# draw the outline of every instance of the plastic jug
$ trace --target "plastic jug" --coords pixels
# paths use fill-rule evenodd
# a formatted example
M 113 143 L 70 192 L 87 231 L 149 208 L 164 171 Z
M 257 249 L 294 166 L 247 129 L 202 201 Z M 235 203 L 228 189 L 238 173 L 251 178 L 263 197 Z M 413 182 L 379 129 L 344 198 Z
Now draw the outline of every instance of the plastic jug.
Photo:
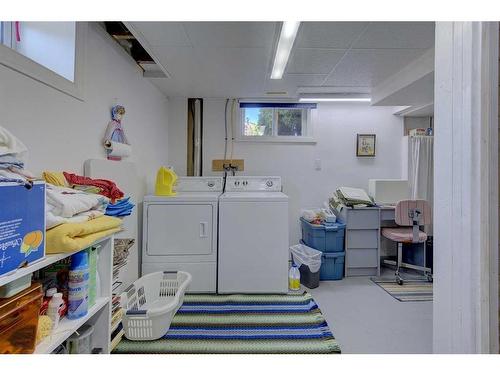
M 155 191 L 155 195 L 160 196 L 175 196 L 176 192 L 173 191 L 173 187 L 177 181 L 177 176 L 175 172 L 171 169 L 161 166 L 157 173 Z
M 77 319 L 87 314 L 88 310 L 88 287 L 89 279 L 88 256 L 87 252 L 85 250 L 77 253 L 71 256 L 71 262 L 69 274 L 68 291 L 68 311 L 67 315 L 68 319 Z
M 293 263 L 289 271 L 289 289 L 293 291 L 296 291 L 300 289 L 300 272 L 297 266 Z
M 60 317 L 59 311 L 60 309 L 64 304 L 63 297 L 62 293 L 54 293 L 48 305 L 47 314 L 47 316 L 51 318 L 52 322 L 52 328 L 55 329 L 57 328 L 59 323 Z

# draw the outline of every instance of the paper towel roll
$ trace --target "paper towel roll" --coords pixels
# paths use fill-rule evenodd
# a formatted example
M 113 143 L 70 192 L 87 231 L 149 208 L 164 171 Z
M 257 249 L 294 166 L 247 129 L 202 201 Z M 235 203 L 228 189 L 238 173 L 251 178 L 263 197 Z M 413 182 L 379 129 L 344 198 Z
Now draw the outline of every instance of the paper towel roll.
M 130 156 L 132 150 L 130 145 L 122 143 L 111 141 L 109 140 L 104 142 L 104 146 L 105 148 L 108 152 L 108 156 L 115 157 L 126 157 Z

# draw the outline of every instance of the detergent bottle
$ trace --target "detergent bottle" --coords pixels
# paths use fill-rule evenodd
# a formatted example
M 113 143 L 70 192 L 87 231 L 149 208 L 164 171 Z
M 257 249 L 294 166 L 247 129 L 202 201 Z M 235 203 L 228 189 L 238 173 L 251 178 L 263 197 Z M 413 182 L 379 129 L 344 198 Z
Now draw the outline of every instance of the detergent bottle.
M 156 180 L 155 195 L 160 196 L 175 196 L 176 193 L 173 188 L 177 181 L 177 174 L 171 169 L 163 166 L 158 170 Z
M 64 304 L 63 297 L 62 293 L 54 293 L 48 305 L 47 314 L 48 317 L 51 318 L 52 322 L 52 328 L 55 329 L 57 328 L 59 323 L 60 317 L 59 311 Z
M 295 264 L 296 263 L 292 263 L 292 266 L 290 267 L 289 274 L 289 289 L 293 291 L 296 291 L 300 289 L 300 272 L 298 268 Z
M 67 315 L 68 319 L 77 319 L 86 315 L 88 311 L 88 294 L 89 272 L 88 255 L 86 251 L 81 251 L 72 255 L 70 265 L 68 287 L 68 310 Z

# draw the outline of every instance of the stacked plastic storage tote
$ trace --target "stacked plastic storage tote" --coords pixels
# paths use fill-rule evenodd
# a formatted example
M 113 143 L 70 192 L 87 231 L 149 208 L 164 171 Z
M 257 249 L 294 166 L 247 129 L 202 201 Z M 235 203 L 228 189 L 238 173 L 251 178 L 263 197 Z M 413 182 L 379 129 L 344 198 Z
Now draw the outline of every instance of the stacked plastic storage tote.
M 345 224 L 338 222 L 334 223 L 312 224 L 300 217 L 302 232 L 302 242 L 306 245 L 322 252 L 322 261 L 320 271 L 320 280 L 339 280 L 343 278 L 344 274 L 344 270 L 345 250 L 344 246 Z

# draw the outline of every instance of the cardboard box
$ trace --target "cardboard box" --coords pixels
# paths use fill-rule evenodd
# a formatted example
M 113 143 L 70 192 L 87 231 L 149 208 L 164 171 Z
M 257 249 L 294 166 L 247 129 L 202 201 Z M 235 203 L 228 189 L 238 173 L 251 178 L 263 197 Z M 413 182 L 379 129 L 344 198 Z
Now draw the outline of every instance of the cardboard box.
M 427 130 L 423 128 L 415 128 L 417 129 L 413 129 L 409 130 L 409 135 L 412 136 L 423 136 L 427 135 Z
M 45 256 L 45 182 L 35 182 L 32 188 L 28 189 L 23 186 L 16 184 L 0 184 L 0 276 L 11 272 L 21 267 L 39 260 Z

